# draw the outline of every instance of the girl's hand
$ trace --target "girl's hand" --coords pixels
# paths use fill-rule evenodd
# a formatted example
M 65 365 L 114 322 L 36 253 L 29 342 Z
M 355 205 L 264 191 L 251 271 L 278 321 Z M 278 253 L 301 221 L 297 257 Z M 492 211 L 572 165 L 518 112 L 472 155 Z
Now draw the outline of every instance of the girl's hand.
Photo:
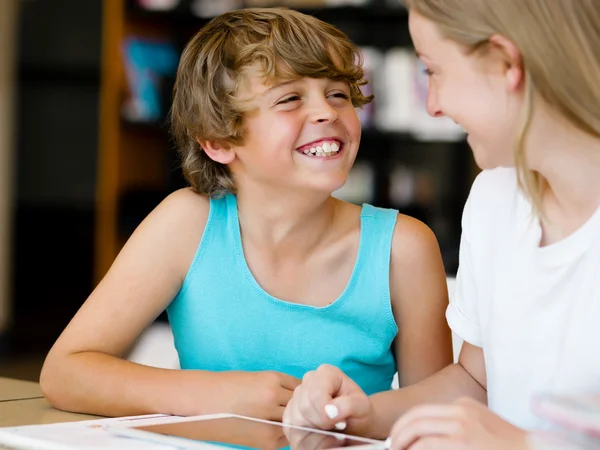
M 344 441 L 339 439 L 332 435 L 328 435 L 316 433 L 288 427 L 283 427 L 284 432 L 289 444 L 290 450 L 308 450 L 331 449 L 338 448 L 343 446 Z
M 307 426 L 320 429 L 329 430 L 336 428 L 340 430 L 347 428 L 353 434 L 362 434 L 361 432 L 368 424 L 371 412 L 371 401 L 361 388 L 339 369 L 333 366 L 322 365 L 316 371 L 308 372 L 304 377 L 300 386 L 296 389 L 292 398 L 286 408 L 283 419 L 285 423 L 301 426 Z
M 528 448 L 526 432 L 507 422 L 493 413 L 483 404 L 471 399 L 459 399 L 451 405 L 426 405 L 415 408 L 407 413 L 398 420 L 392 430 L 388 441 L 390 450 L 402 450 L 406 449 L 415 450 L 441 449 L 454 450 L 524 450 Z

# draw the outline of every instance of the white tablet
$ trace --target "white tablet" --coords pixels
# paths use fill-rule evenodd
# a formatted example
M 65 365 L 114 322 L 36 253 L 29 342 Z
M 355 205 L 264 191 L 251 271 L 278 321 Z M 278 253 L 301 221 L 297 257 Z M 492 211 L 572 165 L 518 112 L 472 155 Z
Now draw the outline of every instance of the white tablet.
M 272 450 L 288 448 L 299 450 L 333 449 L 352 446 L 356 450 L 384 450 L 384 442 L 380 441 L 347 435 L 339 432 L 330 432 L 288 425 L 277 422 L 266 421 L 237 415 L 221 414 L 220 415 L 185 417 L 169 417 L 151 424 L 137 425 L 130 423 L 126 425 L 107 425 L 106 430 L 123 437 L 165 445 L 178 449 L 221 449 L 226 448 Z

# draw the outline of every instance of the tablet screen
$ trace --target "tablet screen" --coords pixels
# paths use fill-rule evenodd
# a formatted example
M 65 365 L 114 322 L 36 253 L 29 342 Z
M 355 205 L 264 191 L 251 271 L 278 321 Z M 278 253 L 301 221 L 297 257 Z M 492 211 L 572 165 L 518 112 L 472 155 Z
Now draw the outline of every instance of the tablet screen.
M 228 417 L 204 420 L 199 420 L 133 427 L 137 430 L 155 433 L 165 436 L 180 438 L 232 448 L 271 450 L 290 448 L 294 450 L 306 450 L 329 449 L 353 446 L 362 446 L 376 444 L 377 441 L 362 438 L 350 437 L 340 433 L 330 433 L 287 426 L 274 422 L 260 421 L 247 418 L 235 417 Z

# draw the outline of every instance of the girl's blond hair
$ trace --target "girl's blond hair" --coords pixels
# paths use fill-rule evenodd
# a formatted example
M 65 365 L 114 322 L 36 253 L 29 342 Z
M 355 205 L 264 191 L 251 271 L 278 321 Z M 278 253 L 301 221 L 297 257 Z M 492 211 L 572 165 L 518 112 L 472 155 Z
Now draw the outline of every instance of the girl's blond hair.
M 515 148 L 515 161 L 521 188 L 530 198 L 537 213 L 542 214 L 541 199 L 545 180 L 536 172 L 528 168 L 525 153 L 525 143 L 534 112 L 535 99 L 540 98 L 560 113 L 577 128 L 595 137 L 600 137 L 600 0 L 404 0 L 405 5 L 436 24 L 442 35 L 472 50 L 482 48 L 493 34 L 499 34 L 511 40 L 521 52 L 526 78 L 526 102 Z

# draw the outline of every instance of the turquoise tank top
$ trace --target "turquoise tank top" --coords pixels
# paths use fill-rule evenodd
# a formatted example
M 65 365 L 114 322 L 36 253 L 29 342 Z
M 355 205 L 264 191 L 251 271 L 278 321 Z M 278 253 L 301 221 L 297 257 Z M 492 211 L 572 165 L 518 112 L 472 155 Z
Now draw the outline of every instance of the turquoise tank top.
M 217 371 L 257 371 L 270 370 L 282 372 L 298 378 L 324 363 L 336 366 L 346 373 L 368 394 L 389 390 L 397 367 L 391 347 L 398 331 L 391 309 L 389 286 L 389 275 L 391 243 L 398 211 L 363 204 L 360 221 L 361 227 L 358 254 L 349 283 L 338 299 L 328 306 L 320 307 L 291 303 L 275 298 L 262 289 L 251 273 L 244 257 L 235 195 L 228 195 L 220 199 L 210 201 L 210 212 L 199 247 L 180 291 L 168 307 L 167 312 L 182 369 Z

